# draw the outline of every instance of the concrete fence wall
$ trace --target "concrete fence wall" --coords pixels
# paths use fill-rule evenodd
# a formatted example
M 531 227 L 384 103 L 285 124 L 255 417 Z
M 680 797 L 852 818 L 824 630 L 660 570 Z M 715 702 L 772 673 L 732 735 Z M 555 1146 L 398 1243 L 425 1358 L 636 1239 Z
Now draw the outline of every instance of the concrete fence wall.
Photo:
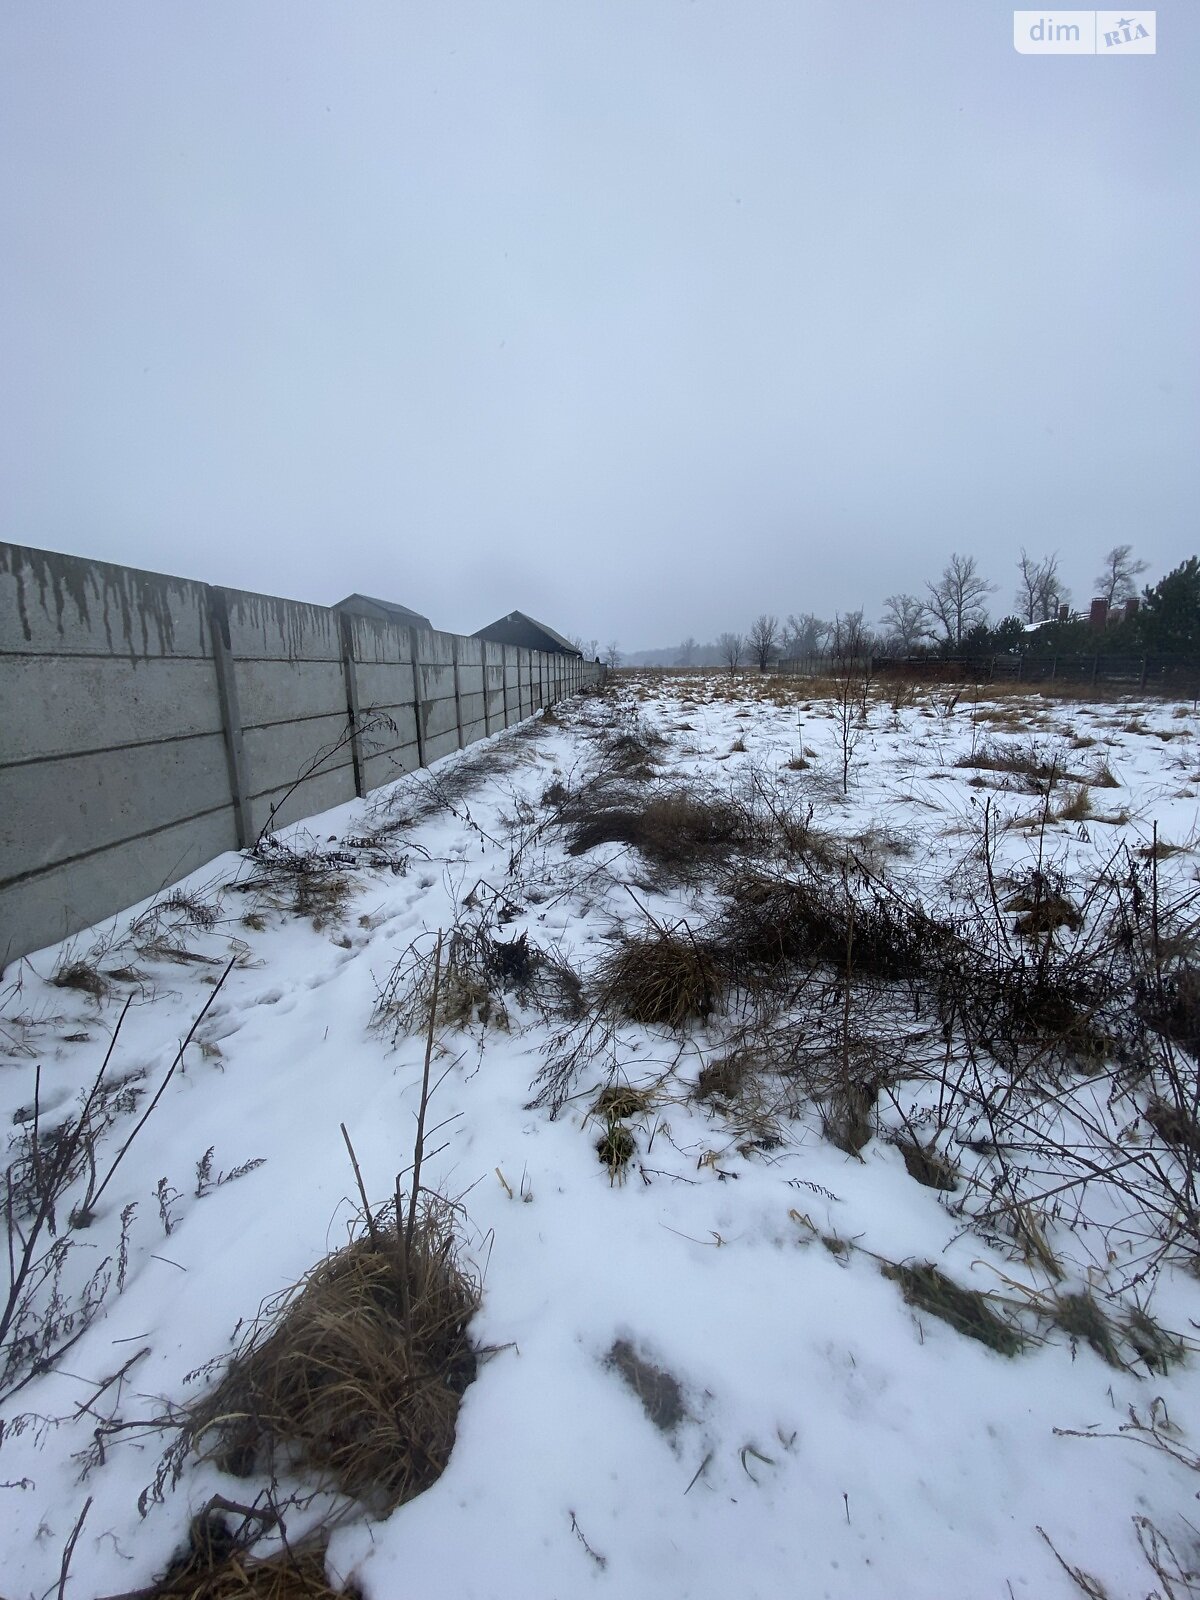
M 519 721 L 602 677 L 603 669 L 572 657 L 542 653 L 0 542 L 0 963 L 60 939 L 172 883 L 219 853 L 252 843 L 261 830 L 322 811 Z

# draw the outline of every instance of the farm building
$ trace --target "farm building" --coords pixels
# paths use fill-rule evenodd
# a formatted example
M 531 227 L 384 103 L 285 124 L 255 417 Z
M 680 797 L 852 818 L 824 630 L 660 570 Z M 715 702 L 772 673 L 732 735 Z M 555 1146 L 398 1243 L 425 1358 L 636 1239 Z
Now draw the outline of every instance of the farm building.
M 396 622 L 402 625 L 420 627 L 432 630 L 433 625 L 429 618 L 399 603 L 383 600 L 355 592 L 337 603 L 335 609 L 375 618 L 379 620 Z
M 473 637 L 535 650 L 581 657 L 583 652 L 555 630 L 518 610 L 514 611 L 476 631 Z

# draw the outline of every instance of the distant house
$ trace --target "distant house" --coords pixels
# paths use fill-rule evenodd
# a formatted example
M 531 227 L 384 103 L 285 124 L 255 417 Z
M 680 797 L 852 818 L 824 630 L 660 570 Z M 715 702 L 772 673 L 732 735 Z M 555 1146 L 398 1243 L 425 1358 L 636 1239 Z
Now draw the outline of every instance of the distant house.
M 358 615 L 371 617 L 377 620 L 395 622 L 405 626 L 414 626 L 432 630 L 433 625 L 429 618 L 401 604 L 355 593 L 338 602 L 333 609 L 346 611 Z
M 519 611 L 515 610 L 474 632 L 473 637 L 534 650 L 580 657 L 583 652 L 555 630 Z

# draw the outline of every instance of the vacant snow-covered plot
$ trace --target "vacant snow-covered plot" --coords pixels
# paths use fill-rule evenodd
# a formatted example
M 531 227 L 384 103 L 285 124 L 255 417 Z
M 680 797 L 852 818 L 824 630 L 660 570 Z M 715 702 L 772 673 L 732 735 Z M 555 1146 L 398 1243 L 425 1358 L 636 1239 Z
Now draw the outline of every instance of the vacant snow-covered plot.
M 372 1206 L 388 1201 L 412 1163 L 434 969 L 439 985 L 421 1185 L 457 1203 L 461 1250 L 483 1279 L 470 1337 L 480 1357 L 443 1476 L 397 1510 L 350 1501 L 294 1464 L 273 1485 L 293 1544 L 320 1530 L 329 1580 L 372 1597 L 694 1596 L 973 1597 L 1192 1594 L 1200 1418 L 1189 1359 L 1199 1315 L 1195 1190 L 1200 989 L 1190 957 L 1200 763 L 1194 707 L 695 676 L 635 678 L 295 829 L 254 858 L 223 857 L 158 904 L 7 971 L 0 1020 L 0 1107 L 9 1135 L 10 1297 L 3 1375 L 1 1590 L 11 1600 L 55 1592 L 71 1538 L 66 1596 L 128 1595 L 161 1576 L 214 1493 L 246 1506 L 269 1484 L 183 1455 L 178 1480 L 158 1470 L 179 1423 L 259 1308 L 364 1229 L 344 1123 Z M 39 1238 L 48 1268 L 20 1276 L 46 1164 L 91 1094 L 91 1136 Z

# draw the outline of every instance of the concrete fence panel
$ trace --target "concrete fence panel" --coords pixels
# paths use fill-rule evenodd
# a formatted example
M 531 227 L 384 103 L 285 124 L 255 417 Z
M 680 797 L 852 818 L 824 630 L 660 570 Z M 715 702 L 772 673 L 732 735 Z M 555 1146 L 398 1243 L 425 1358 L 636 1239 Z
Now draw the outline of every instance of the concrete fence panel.
M 486 714 L 484 659 L 484 641 L 471 638 L 462 638 L 458 642 L 459 713 L 462 743 L 466 745 L 486 737 L 490 731 Z
M 509 726 L 603 673 L 578 661 L 333 609 L 0 543 L 0 963 L 60 939 L 162 889 L 224 851 L 252 844 L 261 831 L 312 815 Z
M 457 718 L 454 657 L 455 636 L 437 630 L 416 630 L 416 637 L 421 681 L 420 720 L 425 765 L 460 748 Z
M 417 695 L 413 669 L 413 633 L 408 627 L 345 614 L 343 624 L 357 685 L 358 714 L 363 730 L 361 737 L 362 789 L 365 793 L 422 764 L 418 739 Z
M 0 543 L 0 958 L 38 948 L 156 891 L 238 842 L 205 586 L 182 580 Z
M 282 826 L 356 796 L 352 751 L 348 739 L 348 697 L 337 614 L 326 608 L 239 591 L 216 590 L 217 603 L 225 606 L 244 756 L 248 828 L 255 838 L 263 828 Z M 298 785 L 299 774 L 310 774 Z
M 505 682 L 505 646 L 491 641 L 483 641 L 484 653 L 485 695 L 485 711 L 489 732 L 494 733 L 507 726 Z

